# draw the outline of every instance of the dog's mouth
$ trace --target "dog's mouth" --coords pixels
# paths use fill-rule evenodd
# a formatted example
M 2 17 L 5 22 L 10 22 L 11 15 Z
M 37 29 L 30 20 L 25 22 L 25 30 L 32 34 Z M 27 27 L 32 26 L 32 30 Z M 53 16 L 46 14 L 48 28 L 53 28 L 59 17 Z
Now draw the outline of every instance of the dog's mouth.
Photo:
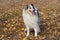
M 29 10 L 30 14 L 34 14 L 34 11 Z

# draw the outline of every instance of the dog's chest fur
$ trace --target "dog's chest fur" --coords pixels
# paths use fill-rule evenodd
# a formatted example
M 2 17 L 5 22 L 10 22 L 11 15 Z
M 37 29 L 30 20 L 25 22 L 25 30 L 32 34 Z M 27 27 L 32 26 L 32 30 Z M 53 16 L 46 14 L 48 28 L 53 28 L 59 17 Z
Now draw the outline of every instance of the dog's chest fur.
M 33 15 L 26 14 L 22 15 L 24 16 L 23 20 L 24 18 L 24 23 L 30 27 L 31 28 L 35 28 L 33 27 L 37 26 L 38 22 L 38 16 L 37 15 Z

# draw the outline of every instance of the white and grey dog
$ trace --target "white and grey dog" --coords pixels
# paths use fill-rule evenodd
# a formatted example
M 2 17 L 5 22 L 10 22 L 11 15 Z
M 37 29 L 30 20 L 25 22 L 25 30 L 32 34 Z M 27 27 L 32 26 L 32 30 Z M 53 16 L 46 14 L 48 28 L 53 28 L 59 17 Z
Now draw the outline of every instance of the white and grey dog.
M 29 4 L 27 5 L 23 8 L 23 19 L 26 27 L 27 35 L 25 36 L 29 36 L 30 30 L 33 29 L 34 29 L 35 35 L 36 37 L 37 35 L 40 31 L 39 24 L 40 20 L 39 17 L 39 13 L 36 7 L 35 8 L 33 4 Z

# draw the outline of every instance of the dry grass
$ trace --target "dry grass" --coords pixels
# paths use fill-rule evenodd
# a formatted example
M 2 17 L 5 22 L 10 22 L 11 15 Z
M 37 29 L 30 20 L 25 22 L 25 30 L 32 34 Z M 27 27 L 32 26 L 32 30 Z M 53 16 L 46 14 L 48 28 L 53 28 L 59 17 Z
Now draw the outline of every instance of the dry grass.
M 59 0 L 34 0 L 36 1 L 32 0 L 28 1 L 30 0 L 0 0 L 0 40 L 60 40 L 60 4 L 59 6 L 60 2 Z M 22 13 L 22 9 L 26 4 L 30 4 L 28 3 L 32 3 L 39 9 L 41 24 L 40 22 L 41 26 L 40 24 L 41 29 L 41 33 L 39 33 L 37 38 L 35 38 L 33 32 L 31 32 L 29 37 L 27 38 L 28 37 L 24 37 L 26 36 L 25 27 L 24 22 L 23 24 Z

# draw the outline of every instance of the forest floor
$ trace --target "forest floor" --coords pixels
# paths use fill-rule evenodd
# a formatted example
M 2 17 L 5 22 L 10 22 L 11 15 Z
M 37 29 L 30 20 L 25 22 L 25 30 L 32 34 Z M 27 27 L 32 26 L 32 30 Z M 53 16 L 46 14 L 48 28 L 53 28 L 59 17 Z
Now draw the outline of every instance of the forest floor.
M 60 0 L 0 0 L 0 40 L 60 40 Z M 41 26 L 40 24 L 41 31 L 36 38 L 35 36 L 34 38 L 34 32 L 30 32 L 30 36 L 28 37 L 26 37 L 25 27 L 22 17 L 22 10 L 25 5 L 29 4 L 32 3 L 37 7 L 39 11 L 40 19 L 41 23 L 40 21 Z

